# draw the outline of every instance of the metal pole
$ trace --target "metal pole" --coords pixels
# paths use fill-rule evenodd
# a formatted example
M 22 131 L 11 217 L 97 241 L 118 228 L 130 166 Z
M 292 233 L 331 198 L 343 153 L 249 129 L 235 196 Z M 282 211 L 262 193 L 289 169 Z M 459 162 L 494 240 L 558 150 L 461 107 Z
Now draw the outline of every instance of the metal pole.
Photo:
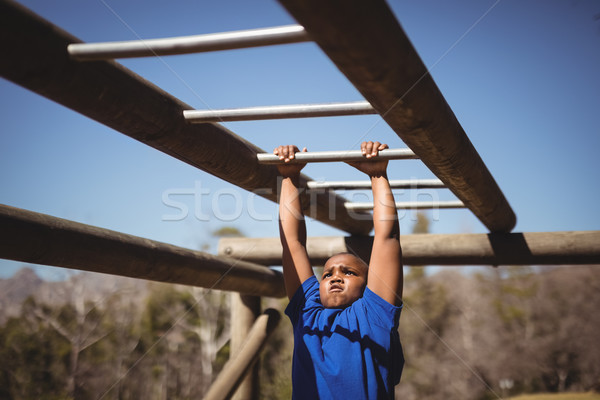
M 326 189 L 343 189 L 350 190 L 371 189 L 371 181 L 326 181 L 322 182 L 318 181 L 309 181 L 307 184 L 307 188 L 311 190 Z M 390 180 L 389 182 L 391 189 L 439 189 L 446 188 L 443 182 L 437 179 L 422 179 L 418 180 Z
M 278 311 L 273 309 L 267 309 L 262 315 L 257 318 L 242 348 L 236 356 L 227 362 L 205 395 L 203 400 L 225 400 L 231 397 L 249 369 L 257 359 L 266 342 L 276 327 L 280 319 L 280 315 Z
M 368 102 L 348 102 L 346 103 L 314 104 L 292 105 L 268 106 L 233 109 L 211 110 L 184 110 L 183 114 L 185 119 L 191 123 L 242 121 L 295 118 L 323 117 L 336 116 L 377 114 L 377 113 Z
M 453 201 L 424 202 L 396 202 L 396 209 L 411 209 L 415 210 L 428 209 L 446 209 L 465 208 L 465 205 L 460 201 Z M 346 209 L 350 211 L 363 211 L 372 210 L 374 206 L 373 203 L 365 202 L 346 202 L 345 205 Z
M 575 231 L 571 232 L 541 232 L 474 234 L 421 234 L 401 235 L 400 240 L 402 247 L 403 262 L 407 265 L 438 265 L 442 266 L 499 265 L 600 265 L 600 231 Z M 282 248 L 280 238 L 223 238 L 218 241 L 219 253 L 235 258 L 267 265 L 281 265 Z M 373 242 L 373 237 L 363 236 L 327 236 L 325 237 L 308 237 L 306 245 L 307 251 L 313 265 L 323 265 L 332 256 L 341 252 L 353 252 L 368 262 Z
M 97 43 L 84 43 L 70 44 L 67 49 L 70 55 L 76 60 L 85 61 L 122 58 L 145 57 L 194 53 L 245 48 L 272 45 L 305 42 L 310 40 L 304 28 L 299 25 L 277 27 L 198 35 L 168 38 L 143 40 Z
M 469 139 L 422 61 L 385 0 L 354 1 L 338 0 L 278 0 L 300 24 L 305 27 L 311 38 L 324 52 L 404 142 L 411 149 L 420 157 L 423 162 L 482 222 L 491 232 L 508 232 L 516 225 L 516 216 L 485 164 Z
M 54 217 L 0 204 L 0 258 L 31 263 L 75 269 L 170 283 L 175 283 L 262 296 L 281 297 L 285 295 L 282 274 L 263 266 L 220 256 L 215 256 L 205 253 Z
M 333 162 L 350 162 L 376 160 L 365 158 L 360 150 L 345 150 L 343 151 L 300 152 L 296 153 L 294 159 L 289 162 L 293 163 Z M 418 158 L 411 149 L 404 148 L 397 149 L 388 149 L 380 151 L 377 160 L 417 159 Z M 260 153 L 256 155 L 260 164 L 283 164 L 284 162 L 276 155 L 269 153 Z
M 0 1 L 0 46 L 2 53 L 0 60 L 0 76 L 9 80 L 177 159 L 260 196 L 276 202 L 277 198 L 278 171 L 274 166 L 258 164 L 256 154 L 264 151 L 218 124 L 188 124 L 182 117 L 183 111 L 192 107 L 171 96 L 126 68 L 112 61 L 101 61 L 86 63 L 74 61 L 66 51 L 67 45 L 80 41 L 19 4 L 14 2 Z M 317 193 L 310 201 L 307 216 L 342 230 L 355 234 L 367 234 L 372 228 L 372 221 L 351 218 L 343 207 L 344 199 L 337 195 L 334 200 L 329 193 Z M 333 201 L 338 212 L 335 218 L 331 218 L 329 211 Z M 309 177 L 302 175 L 300 184 L 304 186 Z

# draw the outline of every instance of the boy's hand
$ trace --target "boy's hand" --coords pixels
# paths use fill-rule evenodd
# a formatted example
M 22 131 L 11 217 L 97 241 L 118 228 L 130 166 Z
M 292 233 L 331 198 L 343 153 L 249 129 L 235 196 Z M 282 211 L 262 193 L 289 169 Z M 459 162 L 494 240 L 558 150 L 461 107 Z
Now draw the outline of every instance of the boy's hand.
M 278 155 L 280 160 L 284 160 L 285 164 L 278 164 L 277 166 L 280 174 L 284 177 L 295 177 L 299 175 L 301 171 L 307 163 L 299 163 L 287 164 L 295 158 L 295 153 L 299 151 L 298 147 L 294 145 L 281 145 L 274 149 L 273 154 Z M 306 152 L 308 148 L 304 147 L 302 152 Z
M 387 170 L 388 160 L 381 160 L 378 161 L 350 162 L 346 163 L 352 166 L 363 172 L 371 177 L 385 175 Z M 368 159 L 374 158 L 378 156 L 378 152 L 388 148 L 388 144 L 383 144 L 379 142 L 366 141 L 361 143 L 361 150 L 364 157 Z

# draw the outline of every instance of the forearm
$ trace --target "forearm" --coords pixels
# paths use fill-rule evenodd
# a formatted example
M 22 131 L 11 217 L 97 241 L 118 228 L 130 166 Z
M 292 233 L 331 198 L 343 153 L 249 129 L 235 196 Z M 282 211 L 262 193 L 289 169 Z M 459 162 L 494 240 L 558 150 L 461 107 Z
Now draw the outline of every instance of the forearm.
M 393 195 L 386 174 L 371 177 L 374 202 L 373 218 L 374 228 L 374 236 L 368 285 L 373 291 L 392 304 L 400 305 L 403 289 L 402 251 L 401 252 L 399 223 Z
M 300 198 L 299 177 L 295 176 L 293 177 L 284 177 L 282 181 L 280 195 L 279 218 L 280 237 L 283 249 L 282 258 L 282 262 L 286 292 L 290 300 L 301 284 L 313 274 L 312 270 L 306 249 L 306 227 Z
M 391 304 L 400 304 L 401 300 L 403 283 L 403 276 L 398 217 L 394 199 L 386 173 L 388 161 L 376 159 L 379 152 L 388 148 L 387 144 L 382 144 L 378 142 L 366 141 L 361 144 L 361 151 L 366 161 L 348 163 L 370 177 L 372 188 L 374 205 L 373 214 L 374 236 L 369 266 L 367 285 L 372 291 Z
M 374 204 L 373 214 L 374 234 L 375 240 L 381 240 L 392 239 L 399 242 L 399 226 L 396 206 L 394 197 L 390 187 L 386 173 L 378 175 L 370 176 L 371 180 Z
M 289 177 L 283 177 L 281 184 L 279 215 L 280 230 L 282 243 L 284 247 L 295 246 L 306 246 L 306 226 L 304 218 L 300 196 L 299 181 L 299 176 L 293 176 Z

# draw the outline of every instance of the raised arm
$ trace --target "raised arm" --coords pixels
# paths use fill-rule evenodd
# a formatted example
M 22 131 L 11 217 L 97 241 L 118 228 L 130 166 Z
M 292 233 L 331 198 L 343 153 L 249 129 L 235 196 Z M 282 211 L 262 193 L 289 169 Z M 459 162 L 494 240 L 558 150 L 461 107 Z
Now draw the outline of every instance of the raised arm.
M 314 274 L 306 250 L 306 227 L 300 197 L 299 182 L 300 172 L 305 164 L 285 164 L 277 166 L 282 177 L 279 205 L 279 220 L 280 236 L 283 249 L 282 261 L 286 293 L 290 299 L 304 281 Z M 279 146 L 273 152 L 287 163 L 294 158 L 295 153 L 299 151 L 296 146 Z
M 387 176 L 387 160 L 354 163 L 350 164 L 370 176 L 374 202 L 373 216 L 374 238 L 369 267 L 367 287 L 391 304 L 399 305 L 401 303 L 403 284 L 403 270 L 400 240 L 400 232 L 395 202 Z M 377 157 L 379 151 L 389 146 L 375 142 L 362 142 L 361 147 L 362 152 L 366 159 Z

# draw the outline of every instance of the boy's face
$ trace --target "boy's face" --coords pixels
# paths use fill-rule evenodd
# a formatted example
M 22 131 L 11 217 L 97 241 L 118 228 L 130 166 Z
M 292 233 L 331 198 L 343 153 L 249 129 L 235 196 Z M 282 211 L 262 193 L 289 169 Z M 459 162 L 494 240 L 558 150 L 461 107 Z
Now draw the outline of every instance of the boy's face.
M 368 268 L 361 260 L 350 254 L 340 254 L 330 258 L 325 264 L 319 290 L 321 302 L 325 308 L 345 308 L 361 297 L 366 286 Z

